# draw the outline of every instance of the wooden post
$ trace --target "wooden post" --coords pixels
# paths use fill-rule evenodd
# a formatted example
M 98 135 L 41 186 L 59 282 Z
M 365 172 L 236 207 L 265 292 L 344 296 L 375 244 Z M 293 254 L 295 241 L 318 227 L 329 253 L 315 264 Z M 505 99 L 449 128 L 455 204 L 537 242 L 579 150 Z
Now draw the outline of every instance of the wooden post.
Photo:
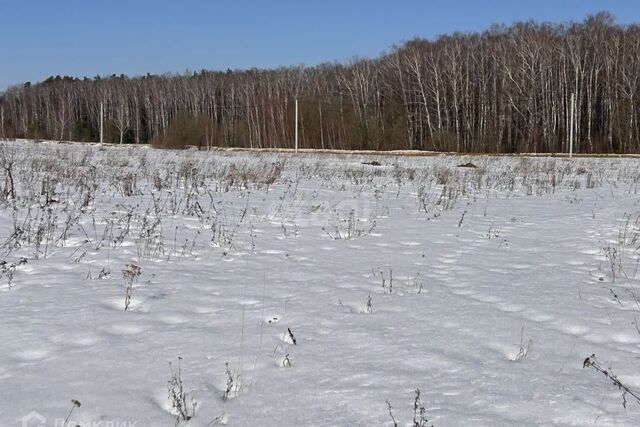
M 298 150 L 298 100 L 296 96 L 295 101 L 295 151 L 297 154 Z
M 104 119 L 104 106 L 102 101 L 101 100 L 100 107 L 100 144 L 103 144 L 104 140 L 104 131 L 103 133 L 104 127 L 104 123 L 103 125 Z

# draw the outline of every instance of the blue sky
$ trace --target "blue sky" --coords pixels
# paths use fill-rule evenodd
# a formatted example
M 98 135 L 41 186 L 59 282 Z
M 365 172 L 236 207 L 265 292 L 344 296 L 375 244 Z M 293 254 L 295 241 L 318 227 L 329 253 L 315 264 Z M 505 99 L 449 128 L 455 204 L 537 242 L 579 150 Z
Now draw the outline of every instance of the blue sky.
M 133 75 L 191 70 L 263 67 L 341 61 L 355 56 L 370 57 L 378 55 L 394 44 L 418 36 L 430 38 L 453 31 L 479 31 L 494 23 L 508 24 L 516 20 L 562 21 L 581 20 L 587 15 L 603 10 L 611 11 L 620 23 L 640 22 L 640 0 L 394 0 L 324 0 L 308 1 L 273 0 L 269 1 L 229 0 L 154 0 L 0 0 L 0 91 L 9 85 L 27 81 L 39 81 L 51 75 L 93 76 L 123 73 Z

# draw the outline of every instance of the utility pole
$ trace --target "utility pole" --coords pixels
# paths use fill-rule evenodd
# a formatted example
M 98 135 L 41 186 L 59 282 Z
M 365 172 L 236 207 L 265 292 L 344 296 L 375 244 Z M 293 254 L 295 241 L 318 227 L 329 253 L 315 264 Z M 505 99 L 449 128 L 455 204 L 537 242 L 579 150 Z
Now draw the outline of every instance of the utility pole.
M 296 96 L 295 101 L 295 151 L 297 154 L 298 150 L 298 100 Z
M 570 125 L 569 148 L 569 156 L 571 159 L 573 154 L 574 132 L 574 128 L 575 106 L 575 93 L 571 93 L 570 104 Z
M 103 101 L 101 101 L 100 104 L 100 144 L 103 144 L 104 140 L 104 135 L 103 131 L 104 127 L 103 125 L 104 119 L 104 108 Z

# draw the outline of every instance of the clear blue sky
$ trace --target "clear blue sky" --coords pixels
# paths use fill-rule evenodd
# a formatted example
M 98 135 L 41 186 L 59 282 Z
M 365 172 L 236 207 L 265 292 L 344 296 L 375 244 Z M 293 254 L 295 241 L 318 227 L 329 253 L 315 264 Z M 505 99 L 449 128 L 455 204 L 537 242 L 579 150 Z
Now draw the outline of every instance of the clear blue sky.
M 429 38 L 448 32 L 483 30 L 493 23 L 508 24 L 516 20 L 562 21 L 581 20 L 587 15 L 607 9 L 623 24 L 640 21 L 640 0 L 340 0 L 264 0 L 260 1 L 236 0 L 0 0 L 0 92 L 9 85 L 27 81 L 39 81 L 51 75 L 93 76 L 123 73 L 133 75 L 191 70 L 263 67 L 341 61 L 355 56 L 366 57 L 377 56 L 395 43 L 418 36 Z

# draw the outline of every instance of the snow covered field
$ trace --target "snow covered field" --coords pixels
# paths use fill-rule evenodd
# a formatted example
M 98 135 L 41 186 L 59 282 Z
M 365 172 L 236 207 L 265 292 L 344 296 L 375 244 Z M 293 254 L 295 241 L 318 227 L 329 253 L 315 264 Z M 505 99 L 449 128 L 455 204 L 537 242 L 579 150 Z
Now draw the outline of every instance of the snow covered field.
M 237 426 L 393 426 L 389 405 L 398 426 L 413 425 L 416 388 L 429 426 L 640 425 L 640 404 L 615 386 L 611 380 L 582 363 L 591 354 L 633 392 L 640 391 L 640 273 L 638 269 L 640 237 L 640 159 L 349 156 L 275 153 L 215 153 L 15 142 L 0 147 L 0 241 L 2 256 L 0 290 L 0 426 L 60 426 L 75 423 L 82 426 L 204 426 L 222 424 Z M 183 385 L 186 407 L 174 408 L 167 389 L 174 373 L 173 391 Z M 179 420 L 180 408 L 191 420 Z M 15 186 L 12 198 L 9 170 Z M 376 159 L 380 166 L 362 164 Z M 471 161 L 476 167 L 457 167 Z

